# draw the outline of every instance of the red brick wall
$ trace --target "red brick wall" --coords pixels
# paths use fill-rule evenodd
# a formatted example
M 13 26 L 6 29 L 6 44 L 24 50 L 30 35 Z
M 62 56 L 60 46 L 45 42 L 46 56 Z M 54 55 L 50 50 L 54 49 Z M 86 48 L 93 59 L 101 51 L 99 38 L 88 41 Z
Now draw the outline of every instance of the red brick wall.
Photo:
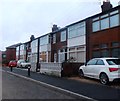
M 90 46 L 89 51 L 90 58 L 92 58 L 93 46 L 97 44 L 99 45 L 102 44 L 108 44 L 108 47 L 109 49 L 112 48 L 111 43 L 114 42 L 120 42 L 120 25 L 119 27 L 108 29 L 102 31 L 94 32 L 96 33 L 91 33 L 89 36 L 89 48 Z
M 65 48 L 67 44 L 67 41 L 61 42 L 60 39 L 61 32 L 57 32 L 56 35 L 56 43 L 52 44 L 54 43 L 52 41 L 51 48 L 51 62 L 54 62 L 54 53 L 57 53 L 57 63 L 58 61 L 58 51 L 61 49 Z

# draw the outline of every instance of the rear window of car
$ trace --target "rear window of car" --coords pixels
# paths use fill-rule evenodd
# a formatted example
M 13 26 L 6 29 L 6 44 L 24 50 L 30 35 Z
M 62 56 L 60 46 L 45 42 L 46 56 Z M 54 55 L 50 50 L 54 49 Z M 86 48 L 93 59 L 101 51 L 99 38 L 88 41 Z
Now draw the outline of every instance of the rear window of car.
M 120 59 L 108 59 L 106 60 L 109 65 L 120 65 Z

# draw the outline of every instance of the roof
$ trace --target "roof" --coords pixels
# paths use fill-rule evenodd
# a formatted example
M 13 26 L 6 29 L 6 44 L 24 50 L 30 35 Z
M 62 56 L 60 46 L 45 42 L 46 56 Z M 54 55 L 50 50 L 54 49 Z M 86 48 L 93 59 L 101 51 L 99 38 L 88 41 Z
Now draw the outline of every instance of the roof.
M 118 9 L 120 8 L 120 5 L 117 6 L 107 11 L 103 12 L 97 14 L 83 19 L 68 25 L 53 32 L 48 32 L 50 33 L 45 34 L 34 39 L 35 40 L 45 36 L 48 35 L 54 34 L 58 32 L 62 31 L 71 26 L 79 23 L 87 20 L 88 19 L 92 19 L 93 18 L 107 13 Z M 21 45 L 21 43 L 20 43 L 18 44 L 16 44 L 5 48 L 17 48 L 15 47 Z M 29 42 L 24 42 L 27 43 L 32 41 L 27 41 Z
M 114 7 L 111 9 L 97 14 L 89 17 L 85 19 L 87 19 L 93 18 L 107 13 L 114 11 L 118 9 L 120 9 L 120 5 L 119 5 L 115 7 Z
M 113 7 L 113 8 L 103 12 L 101 12 L 92 16 L 88 17 L 78 21 L 68 25 L 65 27 L 70 27 L 71 26 L 82 22 L 87 20 L 88 19 L 89 19 L 102 15 L 107 13 L 110 12 L 114 11 L 120 8 L 120 5 L 119 5 L 115 7 Z
M 17 44 L 16 44 L 6 47 L 6 49 L 11 48 L 15 48 L 23 43 L 19 43 Z

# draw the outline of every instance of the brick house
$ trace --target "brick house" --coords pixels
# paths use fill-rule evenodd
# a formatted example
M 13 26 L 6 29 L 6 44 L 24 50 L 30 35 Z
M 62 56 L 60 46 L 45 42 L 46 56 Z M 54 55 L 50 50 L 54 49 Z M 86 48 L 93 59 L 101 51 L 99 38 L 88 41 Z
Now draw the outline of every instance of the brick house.
M 60 29 L 56 31 L 53 31 L 51 34 L 51 62 L 62 62 L 66 60 L 67 60 L 67 28 L 66 27 L 61 29 Z
M 6 56 L 7 66 L 9 62 L 11 60 L 16 60 L 16 47 L 20 45 L 22 43 L 17 43 L 19 44 L 15 44 L 8 47 L 6 47 Z
M 92 59 L 90 58 L 101 57 L 120 57 L 120 6 L 114 7 L 116 8 L 111 8 L 111 6 L 108 6 L 107 10 L 102 8 L 102 12 L 98 14 L 91 17 L 87 18 L 87 33 L 86 37 L 87 41 L 86 39 L 87 47 L 87 60 Z M 110 2 L 107 4 L 110 5 Z M 104 1 L 103 4 L 104 6 Z
M 120 5 L 116 7 L 112 8 L 112 6 L 110 2 L 106 2 L 104 1 L 102 7 L 101 5 L 102 11 L 102 12 L 93 16 L 84 19 L 77 22 L 71 24 L 63 28 L 58 28 L 57 25 L 53 25 L 52 32 L 48 33 L 37 38 L 32 37 L 32 40 L 20 45 L 16 48 L 16 54 L 17 58 L 16 59 L 23 59 L 28 60 L 36 65 L 35 67 L 38 67 L 38 62 L 47 62 L 45 63 L 52 62 L 62 62 L 68 60 L 72 58 L 74 62 L 78 62 L 84 63 L 90 59 L 92 58 L 99 57 L 120 57 Z M 6 48 L 7 50 L 6 52 L 8 60 L 15 59 L 15 47 L 12 47 L 15 45 Z M 9 56 L 11 52 L 13 52 L 13 56 Z

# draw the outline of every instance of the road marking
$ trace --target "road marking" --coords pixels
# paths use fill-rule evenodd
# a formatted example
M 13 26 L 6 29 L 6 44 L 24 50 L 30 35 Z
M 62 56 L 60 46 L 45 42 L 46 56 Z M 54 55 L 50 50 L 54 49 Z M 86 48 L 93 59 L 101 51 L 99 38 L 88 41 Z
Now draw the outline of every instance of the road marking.
M 29 78 L 25 76 L 20 75 L 9 71 L 1 70 L 3 71 L 18 77 L 23 78 L 30 81 L 37 82 L 35 83 L 41 84 L 47 87 L 52 87 L 50 88 L 56 89 L 69 94 L 70 95 L 72 95 L 78 98 L 80 98 L 83 99 L 81 98 L 93 101 L 98 101 L 94 99 L 80 94 L 72 92 L 73 91 L 66 90 L 52 85 L 39 81 L 35 80 L 36 79 Z

